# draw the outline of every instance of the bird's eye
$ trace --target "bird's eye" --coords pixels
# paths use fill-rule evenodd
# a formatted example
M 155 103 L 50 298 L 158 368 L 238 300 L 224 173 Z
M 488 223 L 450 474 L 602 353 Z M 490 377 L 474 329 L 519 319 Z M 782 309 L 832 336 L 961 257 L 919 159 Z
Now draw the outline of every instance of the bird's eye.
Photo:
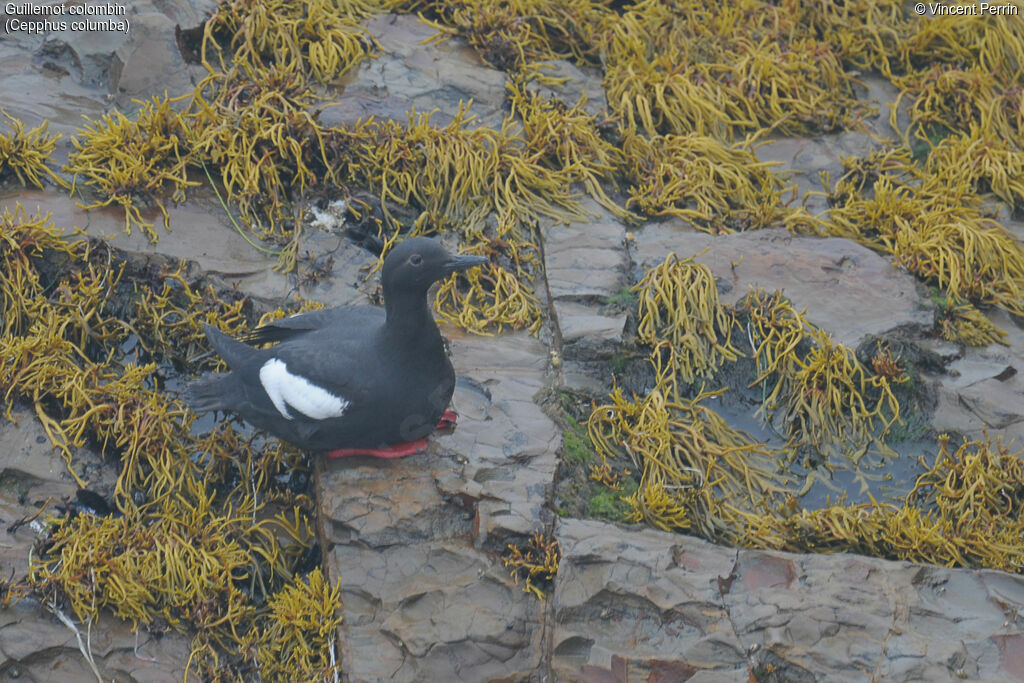
M 409 257 L 408 261 L 411 265 L 417 267 L 422 265 L 423 259 L 422 255 L 418 254 L 413 254 Z

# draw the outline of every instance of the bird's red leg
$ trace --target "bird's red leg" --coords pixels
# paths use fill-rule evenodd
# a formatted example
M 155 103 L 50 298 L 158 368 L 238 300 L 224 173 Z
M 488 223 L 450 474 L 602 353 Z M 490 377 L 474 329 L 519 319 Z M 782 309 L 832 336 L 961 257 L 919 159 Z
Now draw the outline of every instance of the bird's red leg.
M 388 459 L 400 458 L 409 456 L 427 449 L 426 438 L 422 438 L 414 441 L 399 443 L 380 448 L 348 448 L 332 450 L 325 453 L 325 457 L 332 459 L 337 458 L 357 456 L 365 456 Z
M 393 445 L 379 448 L 349 448 L 335 449 L 325 453 L 325 457 L 332 459 L 337 458 L 359 456 L 365 456 L 389 459 L 406 457 L 420 452 L 426 449 L 426 437 L 414 441 L 398 443 Z M 436 430 L 454 429 L 459 416 L 452 410 L 445 410 L 437 425 Z
M 455 427 L 458 419 L 458 414 L 449 409 L 446 409 L 440 419 L 435 429 L 438 430 L 442 430 Z

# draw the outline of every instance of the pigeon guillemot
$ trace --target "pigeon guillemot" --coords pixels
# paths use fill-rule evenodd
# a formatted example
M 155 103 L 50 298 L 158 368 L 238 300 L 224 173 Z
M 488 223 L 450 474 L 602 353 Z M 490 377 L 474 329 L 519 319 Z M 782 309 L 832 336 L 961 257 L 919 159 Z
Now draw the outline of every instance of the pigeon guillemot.
M 200 379 L 190 387 L 190 401 L 195 411 L 230 410 L 255 425 L 303 449 L 326 452 L 328 456 L 367 455 L 401 458 L 424 448 L 426 436 L 436 428 L 454 423 L 454 414 L 447 410 L 455 386 L 455 376 L 439 331 L 426 301 L 429 286 L 455 272 L 487 263 L 487 257 L 464 255 L 452 256 L 435 240 L 420 237 L 404 240 L 386 256 L 381 274 L 385 309 L 368 306 L 345 306 L 292 316 L 258 328 L 242 338 L 248 343 L 280 342 L 262 350 L 232 338 L 210 325 L 203 326 L 210 342 L 232 371 Z

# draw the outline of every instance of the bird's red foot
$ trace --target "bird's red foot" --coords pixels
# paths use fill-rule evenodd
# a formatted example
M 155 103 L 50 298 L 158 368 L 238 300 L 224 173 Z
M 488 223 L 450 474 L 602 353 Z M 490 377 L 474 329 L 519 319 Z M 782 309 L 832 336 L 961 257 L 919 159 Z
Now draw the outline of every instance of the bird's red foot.
M 458 414 L 449 409 L 446 409 L 440 419 L 435 429 L 438 430 L 453 429 L 456 425 L 458 418 Z
M 349 448 L 332 450 L 325 453 L 325 457 L 332 459 L 337 458 L 357 456 L 365 456 L 388 459 L 403 458 L 418 453 L 426 449 L 426 437 L 414 441 L 398 443 L 390 446 L 379 448 Z

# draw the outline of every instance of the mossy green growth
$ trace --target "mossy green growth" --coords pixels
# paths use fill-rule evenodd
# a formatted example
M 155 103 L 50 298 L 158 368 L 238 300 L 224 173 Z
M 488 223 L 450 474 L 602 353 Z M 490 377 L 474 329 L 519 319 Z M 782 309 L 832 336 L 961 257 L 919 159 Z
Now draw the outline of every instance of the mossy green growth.
M 623 285 L 617 293 L 605 299 L 605 305 L 617 309 L 624 310 L 632 308 L 637 304 L 638 296 L 629 286 Z
M 567 461 L 584 465 L 594 461 L 595 455 L 585 428 L 574 419 L 570 415 L 567 419 L 570 425 L 563 433 L 562 456 Z
M 592 483 L 590 487 L 592 495 L 588 502 L 587 511 L 589 516 L 607 519 L 613 521 L 625 521 L 632 510 L 629 500 L 636 492 L 639 484 L 633 476 L 622 477 L 620 487 L 617 491 L 599 483 Z

